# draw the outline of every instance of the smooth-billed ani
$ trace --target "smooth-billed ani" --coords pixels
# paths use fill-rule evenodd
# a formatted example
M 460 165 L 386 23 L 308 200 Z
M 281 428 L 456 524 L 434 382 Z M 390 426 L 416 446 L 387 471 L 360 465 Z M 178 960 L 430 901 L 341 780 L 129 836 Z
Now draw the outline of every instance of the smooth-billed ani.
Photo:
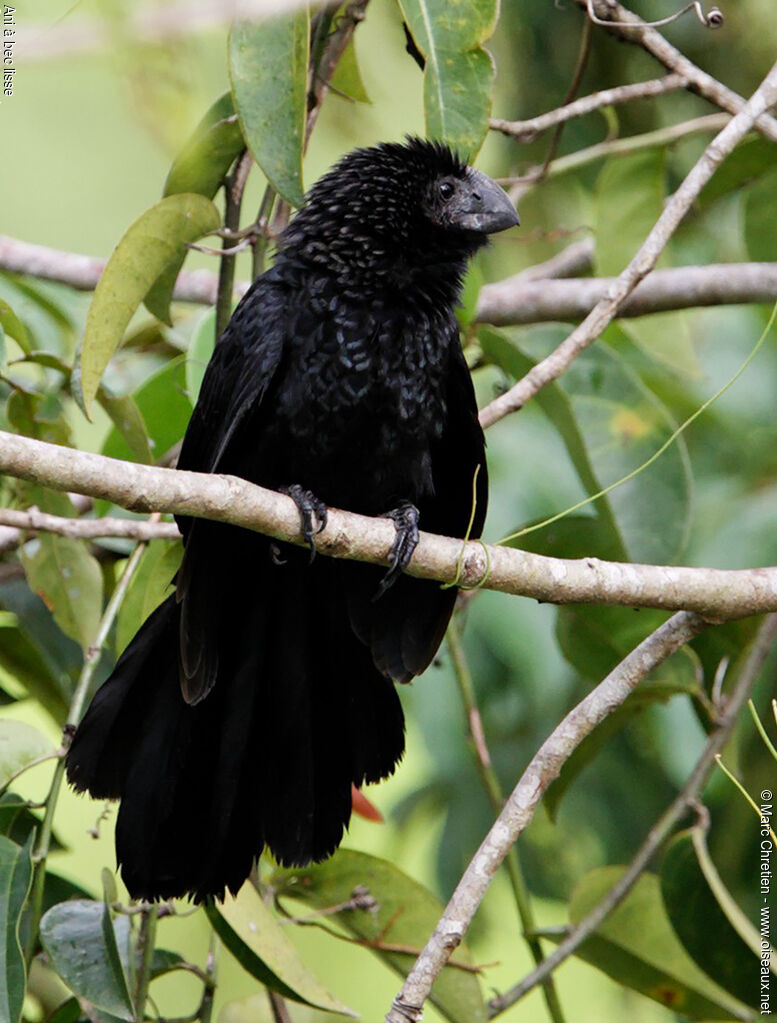
M 328 856 L 337 848 L 351 813 L 351 788 L 389 776 L 404 750 L 404 721 L 394 682 L 405 683 L 424 670 L 438 650 L 457 592 L 401 574 L 414 548 L 418 521 L 429 531 L 462 538 L 470 520 L 477 469 L 473 535 L 479 537 L 488 503 L 484 442 L 454 313 L 468 259 L 494 233 L 519 222 L 504 190 L 439 144 L 413 139 L 351 152 L 313 187 L 305 204 L 280 237 L 275 263 L 242 298 L 209 363 L 178 462 L 181 469 L 233 474 L 293 496 L 310 542 L 330 505 L 369 515 L 391 514 L 397 528 L 392 569 L 326 558 L 243 529 L 202 519 L 178 518 L 185 547 L 176 590 L 145 622 L 95 696 L 66 758 L 69 781 L 96 797 L 121 799 L 116 831 L 117 859 L 133 897 L 216 896 L 239 888 L 265 845 L 282 864 L 299 865 Z

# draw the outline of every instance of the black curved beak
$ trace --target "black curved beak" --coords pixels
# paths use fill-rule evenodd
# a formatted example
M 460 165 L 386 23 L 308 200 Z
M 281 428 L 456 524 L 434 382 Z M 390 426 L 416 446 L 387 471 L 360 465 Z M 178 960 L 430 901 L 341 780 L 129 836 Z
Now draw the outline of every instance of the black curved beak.
M 481 234 L 496 233 L 520 225 L 520 220 L 517 212 L 504 189 L 486 175 L 471 168 L 466 180 L 461 183 L 458 196 L 451 213 L 452 225 L 460 229 Z

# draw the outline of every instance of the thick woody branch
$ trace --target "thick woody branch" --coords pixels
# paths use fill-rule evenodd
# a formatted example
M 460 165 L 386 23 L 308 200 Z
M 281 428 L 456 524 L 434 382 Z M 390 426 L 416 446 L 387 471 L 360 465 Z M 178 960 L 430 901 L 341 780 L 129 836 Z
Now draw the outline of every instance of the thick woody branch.
M 524 121 L 512 121 L 495 118 L 490 119 L 490 127 L 523 143 L 531 142 L 541 133 L 571 119 L 583 116 L 607 106 L 619 105 L 640 98 L 654 97 L 684 87 L 685 81 L 680 74 L 671 74 L 662 78 L 606 89 L 578 99 L 566 105 Z
M 495 822 L 463 875 L 432 936 L 408 975 L 402 988 L 385 1019 L 386 1023 L 417 1023 L 422 1017 L 423 1006 L 437 977 L 453 951 L 460 944 L 489 885 L 512 845 L 530 822 L 546 790 L 574 751 L 588 734 L 622 703 L 634 689 L 652 670 L 702 631 L 706 624 L 698 615 L 683 612 L 674 616 L 640 644 L 579 704 L 560 723 L 532 759 Z
M 614 22 L 618 24 L 606 26 L 605 30 L 616 37 L 643 47 L 649 53 L 669 71 L 678 74 L 685 80 L 687 88 L 710 101 L 721 109 L 733 114 L 739 113 L 745 106 L 744 98 L 698 67 L 673 46 L 654 28 L 649 27 L 638 17 L 615 0 L 596 0 L 595 6 L 597 15 L 608 22 Z M 772 141 L 777 143 L 777 119 L 762 111 L 755 120 L 755 126 L 762 135 Z M 587 12 L 587 0 L 575 0 L 578 6 Z
M 539 363 L 518 383 L 483 409 L 480 416 L 482 425 L 488 426 L 509 413 L 518 410 L 545 385 L 560 376 L 576 357 L 598 337 L 615 317 L 635 288 L 655 267 L 661 253 L 706 183 L 710 180 L 717 168 L 747 133 L 761 114 L 777 102 L 777 62 L 748 102 L 710 143 L 677 190 L 667 202 L 661 215 L 635 256 L 611 286 L 606 297 L 596 305 L 586 318 L 551 355 Z
M 627 564 L 590 559 L 572 560 L 551 558 L 515 549 L 423 533 L 407 572 L 412 576 L 470 587 L 478 586 L 558 604 L 593 603 L 672 610 L 687 609 L 715 622 L 777 610 L 777 567 L 734 570 Z M 56 489 L 83 493 L 140 512 L 158 511 L 233 523 L 283 541 L 304 544 L 297 510 L 291 498 L 231 476 L 187 472 L 132 463 L 66 448 L 0 431 L 0 472 Z M 332 509 L 326 529 L 316 538 L 320 554 L 387 565 L 395 529 L 386 518 L 375 519 Z
M 771 263 L 717 264 L 657 270 L 639 284 L 617 312 L 618 317 L 633 317 L 685 308 L 747 303 L 774 302 L 777 298 L 777 262 Z M 585 318 L 597 304 L 606 300 L 617 282 L 617 278 L 551 279 L 528 279 L 520 275 L 483 287 L 478 298 L 475 320 L 495 325 L 526 324 L 557 320 L 577 320 Z
M 591 239 L 575 243 L 545 263 L 531 267 L 508 279 L 485 286 L 480 293 L 476 315 L 478 321 L 496 325 L 519 324 L 580 319 L 605 297 L 616 279 L 599 278 L 550 282 L 551 278 L 564 278 L 591 269 L 594 247 Z M 618 312 L 618 316 L 634 316 L 689 307 L 772 301 L 777 297 L 777 263 L 744 263 L 686 267 L 657 271 L 641 284 Z M 66 284 L 78 290 L 94 291 L 105 264 L 102 260 L 20 241 L 0 235 L 0 269 Z M 174 292 L 175 300 L 202 304 L 214 304 L 217 295 L 218 277 L 207 270 L 180 273 Z M 249 282 L 238 281 L 235 286 L 236 294 L 244 294 Z

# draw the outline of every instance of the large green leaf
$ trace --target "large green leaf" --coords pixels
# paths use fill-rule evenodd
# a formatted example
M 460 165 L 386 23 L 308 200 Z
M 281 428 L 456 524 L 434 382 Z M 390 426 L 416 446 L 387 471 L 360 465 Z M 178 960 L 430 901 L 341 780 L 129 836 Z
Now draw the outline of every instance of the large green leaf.
M 26 981 L 25 963 L 19 940 L 19 925 L 22 912 L 32 878 L 31 838 L 23 848 L 4 836 L 0 836 L 0 1019 L 5 1023 L 16 1023 L 20 1018 L 25 995 Z
M 710 887 L 694 847 L 694 834 L 690 830 L 679 833 L 667 847 L 661 864 L 660 877 L 661 891 L 666 912 L 675 932 L 686 950 L 700 968 L 733 996 L 746 1004 L 759 1008 L 759 989 L 755 981 L 760 969 L 760 955 L 748 945 L 734 926 Z M 755 945 L 760 944 L 760 936 L 737 908 L 737 924 L 746 926 Z M 707 852 L 700 832 L 696 838 Z
M 759 135 L 752 135 L 739 144 L 733 152 L 716 171 L 714 175 L 701 192 L 697 199 L 697 204 L 701 209 L 705 209 L 719 199 L 758 180 L 763 175 L 774 170 L 775 164 L 774 142 Z
M 168 196 L 145 212 L 132 224 L 112 254 L 98 284 L 88 313 L 85 331 L 73 375 L 73 389 L 88 416 L 102 376 L 111 357 L 119 345 L 132 316 L 154 283 L 171 264 L 177 263 L 185 252 L 187 244 L 216 229 L 220 223 L 219 212 L 210 200 L 201 195 L 188 193 Z
M 88 900 L 72 900 L 55 905 L 42 918 L 40 931 L 42 944 L 50 959 L 53 967 L 74 994 L 85 999 L 94 1006 L 124 1020 L 133 1020 L 134 1014 L 126 973 L 129 933 L 128 917 L 120 917 L 114 923 L 105 903 Z
M 424 76 L 424 104 L 427 136 L 444 141 L 459 151 L 464 158 L 472 160 L 479 151 L 488 129 L 495 70 L 492 56 L 482 45 L 493 33 L 498 16 L 498 0 L 398 0 L 416 46 L 426 61 Z
M 30 588 L 40 597 L 52 613 L 59 627 L 69 636 L 77 641 L 84 651 L 88 650 L 97 633 L 102 607 L 103 579 L 99 564 L 81 541 L 44 532 L 35 539 L 25 544 L 22 550 L 22 561 Z
M 273 881 L 283 895 L 291 896 L 317 909 L 327 909 L 351 901 L 356 890 L 366 892 L 376 901 L 373 909 L 345 909 L 332 915 L 345 930 L 361 941 L 402 977 L 406 976 L 414 962 L 417 954 L 398 950 L 403 947 L 421 951 L 444 910 L 435 896 L 388 861 L 355 851 L 340 849 L 333 857 L 323 863 L 298 870 L 281 872 Z M 439 977 L 432 988 L 431 1001 L 451 1023 L 479 1023 L 487 1018 L 479 981 L 474 973 L 449 965 Z M 452 961 L 471 965 L 472 959 L 468 947 L 461 944 Z
M 8 303 L 0 299 L 0 326 L 5 333 L 14 338 L 25 353 L 29 353 L 32 347 L 30 338 L 27 329 L 24 324 Z
M 154 541 L 148 546 L 134 574 L 119 612 L 116 629 L 116 647 L 118 653 L 122 652 L 144 621 L 158 605 L 172 590 L 172 581 L 179 566 L 182 554 L 182 545 L 177 541 Z
M 230 33 L 228 48 L 230 78 L 234 103 L 245 140 L 267 179 L 280 195 L 295 207 L 301 205 L 303 198 L 302 165 L 307 107 L 307 84 L 309 41 L 309 15 L 305 8 L 292 13 L 258 21 L 234 23 Z
M 191 415 L 192 407 L 186 393 L 185 358 L 181 356 L 171 360 L 144 381 L 131 398 L 142 421 L 152 458 L 159 459 L 182 438 Z M 133 461 L 135 453 L 129 442 L 127 433 L 114 427 L 109 433 L 103 446 L 102 453 L 110 457 Z
M 210 308 L 203 313 L 193 331 L 186 359 L 186 391 L 192 406 L 196 403 L 206 368 L 215 347 L 215 308 Z
M 664 909 L 658 878 L 647 873 L 642 876 L 624 901 L 618 906 L 576 952 L 579 957 L 595 966 L 623 986 L 631 988 L 670 1008 L 684 1018 L 703 1020 L 752 1019 L 752 1014 L 704 974 L 688 955 L 675 934 Z M 623 873 L 622 867 L 607 867 L 595 870 L 586 875 L 575 889 L 570 904 L 570 919 L 574 926 L 607 894 Z
M 21 683 L 30 695 L 40 703 L 58 721 L 64 721 L 69 705 L 67 695 L 63 689 L 61 676 L 52 666 L 49 660 L 43 656 L 40 647 L 31 642 L 21 627 L 17 616 L 9 612 L 0 612 L 0 685 L 6 684 L 5 675 L 15 684 Z
M 240 127 L 234 107 L 231 93 L 226 93 L 217 100 L 206 113 L 171 166 L 164 187 L 164 196 L 180 193 L 199 193 L 210 199 L 214 197 L 231 165 L 245 146 Z
M 603 488 L 590 457 L 584 437 L 574 413 L 570 399 L 559 383 L 552 382 L 540 390 L 534 399 L 559 433 L 562 439 L 585 492 L 590 496 L 600 492 Z M 626 560 L 627 553 L 612 511 L 609 498 L 606 494 L 591 506 L 599 521 L 599 527 L 596 533 L 596 544 L 587 550 L 574 553 L 561 547 L 553 551 L 544 548 L 545 531 L 518 538 L 516 544 L 520 547 L 561 557 L 596 556 L 613 560 Z M 503 333 L 485 327 L 478 331 L 478 339 L 485 357 L 515 380 L 522 378 L 536 363 Z M 554 525 L 558 537 L 560 526 L 563 531 L 563 519 Z
M 266 986 L 287 998 L 331 1012 L 352 1016 L 355 1014 L 328 992 L 304 964 L 277 919 L 270 911 L 252 885 L 245 884 L 236 898 L 227 897 L 221 905 L 209 905 L 206 911 L 216 933 L 246 971 Z
M 54 752 L 54 748 L 49 740 L 39 731 L 27 723 L 4 717 L 0 722 L 0 790 L 5 788 L 13 775 L 31 762 Z
M 99 387 L 97 395 L 98 401 L 107 413 L 118 432 L 125 441 L 133 459 L 145 463 L 151 463 L 153 458 L 143 417 L 134 399 L 131 395 L 116 396 L 108 392 L 104 387 Z
M 745 208 L 745 241 L 750 258 L 759 261 L 773 261 L 775 257 L 775 237 L 777 237 L 777 171 L 773 171 L 760 179 L 748 192 Z

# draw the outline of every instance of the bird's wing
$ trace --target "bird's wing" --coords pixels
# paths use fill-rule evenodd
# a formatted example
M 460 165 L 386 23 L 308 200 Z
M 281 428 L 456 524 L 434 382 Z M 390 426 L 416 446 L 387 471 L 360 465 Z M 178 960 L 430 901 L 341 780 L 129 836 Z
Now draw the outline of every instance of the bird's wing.
M 436 581 L 416 579 L 403 574 L 379 600 L 372 600 L 383 570 L 365 571 L 366 567 L 347 563 L 341 570 L 349 575 L 349 613 L 354 631 L 369 646 L 376 666 L 396 682 L 407 682 L 426 669 L 437 651 L 452 612 L 457 592 L 455 588 L 443 589 Z M 454 537 L 481 536 L 487 508 L 488 486 L 484 436 L 479 423 L 471 377 L 456 336 L 451 340 L 451 352 L 447 383 L 447 414 L 442 434 L 432 450 L 433 495 L 419 504 L 421 530 Z M 353 568 L 363 569 L 357 575 Z
M 273 282 L 270 274 L 257 281 L 241 302 L 216 348 L 204 376 L 198 401 L 185 436 L 178 462 L 179 469 L 205 472 L 228 471 L 232 466 L 231 451 L 244 443 L 245 431 L 265 398 L 281 360 L 284 344 L 284 299 L 278 285 Z M 192 705 L 204 698 L 215 684 L 218 668 L 218 629 L 216 625 L 218 594 L 217 578 L 224 570 L 217 557 L 225 525 L 180 516 L 177 520 L 184 537 L 184 556 L 177 577 L 177 599 L 181 605 L 180 628 L 180 680 L 184 698 Z

